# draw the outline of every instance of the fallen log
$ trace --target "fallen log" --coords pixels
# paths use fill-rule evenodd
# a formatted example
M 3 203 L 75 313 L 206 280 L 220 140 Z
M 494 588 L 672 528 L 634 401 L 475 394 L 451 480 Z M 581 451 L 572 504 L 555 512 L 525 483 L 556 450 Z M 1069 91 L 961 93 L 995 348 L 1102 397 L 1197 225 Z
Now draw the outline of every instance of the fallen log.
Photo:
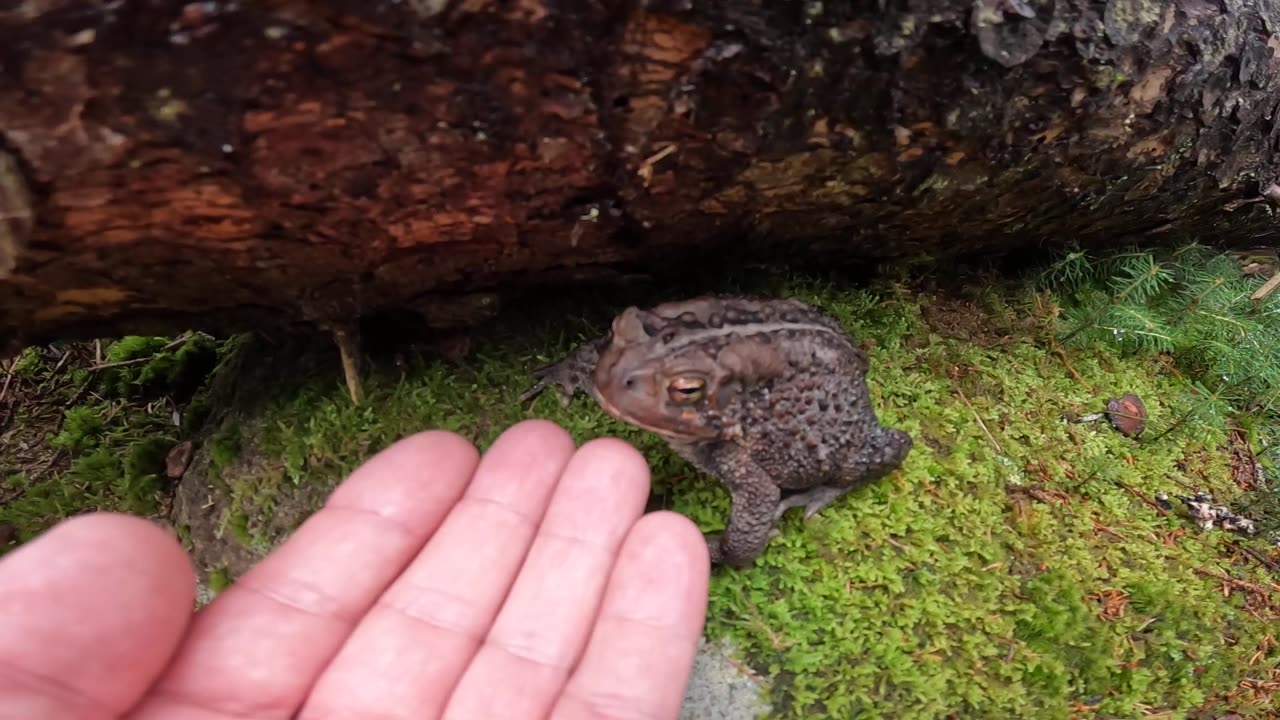
M 60 338 L 302 321 L 338 327 L 383 309 L 416 308 L 430 325 L 468 324 L 511 290 L 715 261 L 720 255 L 885 258 L 1170 238 L 1275 244 L 1280 90 L 1280 0 L 1221 4 L 1196 0 L 1016 0 L 616 2 L 601 0 L 274 0 L 268 3 L 68 0 L 18 0 L 0 5 L 0 338 L 8 348 Z

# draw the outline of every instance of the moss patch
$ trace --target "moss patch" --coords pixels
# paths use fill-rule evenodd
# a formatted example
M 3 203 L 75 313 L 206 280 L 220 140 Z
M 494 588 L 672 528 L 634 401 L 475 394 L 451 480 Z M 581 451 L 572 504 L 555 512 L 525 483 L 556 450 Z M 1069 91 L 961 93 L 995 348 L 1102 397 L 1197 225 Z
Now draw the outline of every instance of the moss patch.
M 1275 580 L 1253 555 L 1275 554 L 1262 539 L 1198 530 L 1179 511 L 1161 512 L 1154 498 L 1208 489 L 1224 504 L 1247 500 L 1233 473 L 1240 435 L 1228 423 L 1240 423 L 1256 448 L 1274 447 L 1274 417 L 1209 414 L 1178 424 L 1195 402 L 1190 383 L 1169 359 L 1093 343 L 1062 349 L 1055 342 L 1059 313 L 1051 297 L 989 282 L 961 297 L 887 281 L 858 291 L 807 278 L 749 282 L 755 293 L 795 295 L 828 308 L 869 348 L 873 402 L 884 423 L 909 431 L 918 442 L 901 471 L 828 507 L 807 523 L 791 512 L 765 554 L 747 571 L 718 570 L 712 579 L 707 638 L 732 641 L 745 662 L 770 679 L 778 718 L 1181 717 L 1191 708 L 1228 708 L 1248 716 L 1276 709 L 1268 688 L 1280 678 L 1272 631 L 1276 621 Z M 655 484 L 651 505 L 683 512 L 708 532 L 723 528 L 729 497 L 715 480 L 698 474 L 650 434 L 611 419 L 584 397 L 562 408 L 550 392 L 528 408 L 517 403 L 534 366 L 560 358 L 573 345 L 602 331 L 621 302 L 616 296 L 540 307 L 475 337 L 471 354 L 461 363 L 408 355 L 400 364 L 379 361 L 366 378 L 366 404 L 352 407 L 333 366 L 310 377 L 271 371 L 273 393 L 223 416 L 204 440 L 176 501 L 179 533 L 193 544 L 208 590 L 219 591 L 313 511 L 337 482 L 372 454 L 407 434 L 429 428 L 450 428 L 486 448 L 501 431 L 525 417 L 547 417 L 565 426 L 578 441 L 611 434 L 634 442 L 650 460 Z M 96 427 L 88 415 L 67 438 L 91 477 L 127 477 L 130 453 L 104 452 L 112 423 Z M 1078 423 L 1067 419 L 1101 411 L 1108 397 L 1137 392 L 1151 413 L 1147 434 L 1131 441 L 1102 422 Z M 139 469 L 155 458 L 145 448 L 135 451 Z
M 95 510 L 111 510 L 155 518 L 164 516 L 171 488 L 165 479 L 165 456 L 179 438 L 181 421 L 192 394 L 202 385 L 217 355 L 219 344 L 207 336 L 190 334 L 178 338 L 126 337 L 113 342 L 81 343 L 27 349 L 7 366 L 5 403 L 0 404 L 0 477 L 6 478 L 0 494 L 0 525 L 9 528 L 18 542 L 28 540 L 68 516 Z
M 712 582 L 707 636 L 732 640 L 749 664 L 771 679 L 779 717 L 1071 717 L 1090 712 L 1113 718 L 1180 712 L 1221 701 L 1242 712 L 1272 706 L 1268 694 L 1255 697 L 1238 686 L 1246 678 L 1268 679 L 1278 672 L 1268 633 L 1275 619 L 1272 596 L 1245 589 L 1269 586 L 1265 569 L 1239 549 L 1249 541 L 1217 531 L 1202 533 L 1178 513 L 1160 514 L 1150 503 L 1159 491 L 1175 496 L 1203 487 L 1225 501 L 1242 494 L 1232 481 L 1228 431 L 1221 419 L 1188 424 L 1153 441 L 1127 439 L 1102 422 L 1076 424 L 1063 418 L 1100 411 L 1109 397 L 1134 391 L 1148 404 L 1152 437 L 1183 412 L 1187 385 L 1169 365 L 1095 345 L 1058 355 L 1043 329 L 1052 325 L 1042 295 L 986 289 L 961 300 L 884 283 L 873 290 L 840 290 L 815 281 L 792 280 L 763 291 L 795 295 L 829 308 L 858 338 L 871 342 L 873 402 L 885 423 L 910 431 L 918 444 L 900 473 L 834 504 L 806 524 L 790 513 L 764 556 L 747 572 L 717 571 Z M 487 447 L 500 431 L 522 418 L 540 415 L 562 423 L 578 441 L 605 435 L 622 436 L 641 447 L 654 468 L 654 506 L 684 512 L 708 532 L 723 527 L 728 497 L 715 480 L 697 474 L 654 437 L 609 418 L 584 397 L 562 409 L 551 393 L 524 409 L 517 402 L 532 366 L 555 359 L 604 324 L 584 323 L 573 331 L 524 342 L 498 336 L 478 343 L 463 365 L 421 359 L 371 374 L 366 405 L 351 406 L 335 374 L 271 402 L 258 416 L 227 421 L 253 437 L 252 451 L 225 435 L 208 453 L 228 490 L 223 539 L 256 548 L 245 564 L 283 537 L 348 471 L 396 438 L 426 428 L 448 428 Z M 222 583 L 226 558 L 219 556 L 214 576 Z M 980 327 L 980 343 L 965 330 Z

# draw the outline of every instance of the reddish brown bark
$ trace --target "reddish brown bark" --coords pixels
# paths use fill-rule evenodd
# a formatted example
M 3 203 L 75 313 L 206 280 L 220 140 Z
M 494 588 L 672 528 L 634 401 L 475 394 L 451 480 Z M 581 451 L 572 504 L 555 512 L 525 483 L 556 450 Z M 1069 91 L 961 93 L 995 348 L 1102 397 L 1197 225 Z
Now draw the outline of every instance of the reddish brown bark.
M 667 265 L 731 242 L 736 256 L 777 251 L 838 256 L 948 253 L 1035 244 L 1177 236 L 1273 243 L 1277 234 L 1268 190 L 1277 180 L 1280 0 L 1222 6 L 1202 0 L 1008 0 L 880 2 L 606 2 L 602 0 L 289 0 L 240 6 L 220 1 L 101 4 L 98 0 L 22 0 L 0 4 L 0 335 L 12 344 L 72 336 L 297 320 L 339 322 L 380 309 L 410 306 L 465 322 L 470 293 Z

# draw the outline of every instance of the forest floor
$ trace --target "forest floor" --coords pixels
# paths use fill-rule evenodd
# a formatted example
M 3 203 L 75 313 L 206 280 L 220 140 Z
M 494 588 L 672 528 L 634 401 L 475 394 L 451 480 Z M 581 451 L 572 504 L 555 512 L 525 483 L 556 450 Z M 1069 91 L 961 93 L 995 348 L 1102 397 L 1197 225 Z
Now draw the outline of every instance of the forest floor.
M 1271 536 L 1277 495 L 1265 482 L 1278 429 L 1269 412 L 1188 413 L 1202 389 L 1174 353 L 1137 351 L 1101 342 L 1061 346 L 1062 299 L 1028 285 L 980 276 L 946 289 L 898 278 L 855 287 L 793 274 L 784 279 L 735 278 L 708 290 L 796 296 L 830 310 L 869 351 L 871 399 L 883 424 L 908 431 L 917 442 L 900 471 L 833 504 L 807 522 L 789 512 L 765 554 L 747 571 L 716 570 L 711 583 L 706 639 L 731 643 L 732 657 L 780 718 L 990 718 L 1275 717 L 1280 679 L 1280 553 Z M 532 370 L 607 329 L 610 315 L 637 297 L 584 291 L 530 303 L 471 335 L 373 353 L 364 375 L 365 403 L 349 401 L 332 348 L 306 340 L 135 338 L 30 349 L 0 372 L 0 547 L 13 548 L 65 516 L 93 509 L 123 510 L 169 522 L 195 555 L 206 600 L 282 539 L 359 463 L 400 436 L 426 428 L 449 428 L 485 447 L 506 427 L 529 416 L 554 419 L 580 441 L 605 435 L 626 438 L 642 450 L 653 467 L 652 508 L 675 509 L 710 532 L 722 528 L 729 505 L 725 490 L 681 461 L 655 436 L 613 420 L 584 396 L 562 408 L 553 392 L 522 406 Z M 1255 534 L 1198 528 L 1181 498 L 1202 490 L 1259 526 Z M 1149 414 L 1146 432 L 1131 439 L 1103 420 L 1080 422 L 1126 392 L 1140 396 Z M 667 299 L 672 288 L 656 288 L 647 299 Z

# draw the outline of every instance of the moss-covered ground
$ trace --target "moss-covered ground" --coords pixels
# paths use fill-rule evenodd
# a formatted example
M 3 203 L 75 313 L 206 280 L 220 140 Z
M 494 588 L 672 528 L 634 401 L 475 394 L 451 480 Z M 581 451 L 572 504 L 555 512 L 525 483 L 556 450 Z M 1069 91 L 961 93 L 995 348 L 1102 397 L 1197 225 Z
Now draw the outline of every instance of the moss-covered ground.
M 173 339 L 157 337 L 131 337 L 112 342 L 70 344 L 28 349 L 9 363 L 0 379 L 0 517 L 0 552 L 36 535 L 60 519 L 73 514 L 96 510 L 112 510 L 156 517 L 166 510 L 169 496 L 165 473 L 166 456 L 179 439 L 201 425 L 204 416 L 200 404 L 190 400 L 204 383 L 217 357 L 216 341 L 203 335 L 189 334 Z
M 1217 415 L 1178 424 L 1188 401 L 1188 382 L 1168 355 L 1123 353 L 1103 343 L 1062 349 L 1052 341 L 1057 314 L 1053 298 L 1024 287 L 975 282 L 984 289 L 955 294 L 885 280 L 863 289 L 797 277 L 750 282 L 752 291 L 797 296 L 830 309 L 869 350 L 872 398 L 883 422 L 909 431 L 917 444 L 899 473 L 833 504 L 808 522 L 791 512 L 765 554 L 749 571 L 717 570 L 712 579 L 707 635 L 734 639 L 744 662 L 768 679 L 777 717 L 884 718 L 1183 718 L 1194 708 L 1230 709 L 1246 717 L 1274 717 L 1280 669 L 1275 640 L 1280 581 L 1266 564 L 1278 558 L 1263 533 L 1251 538 L 1195 527 L 1176 498 L 1204 488 L 1226 503 L 1245 497 L 1254 451 L 1275 429 L 1255 418 Z M 373 452 L 408 433 L 427 428 L 454 429 L 485 447 L 510 424 L 532 415 L 558 421 L 581 441 L 604 435 L 625 437 L 643 450 L 654 468 L 654 505 L 685 513 L 708 531 L 722 528 L 729 500 L 719 485 L 679 460 L 656 438 L 610 418 L 584 397 L 562 408 L 552 392 L 525 407 L 516 400 L 529 383 L 529 371 L 606 328 L 617 298 L 584 307 L 580 299 L 560 301 L 472 340 L 471 352 L 459 362 L 415 356 L 376 366 L 366 374 L 367 403 L 353 407 L 336 372 L 281 387 L 254 410 L 254 422 L 225 421 L 201 439 L 210 477 L 230 495 L 219 517 L 225 531 L 246 544 L 267 548 L 288 530 L 269 521 L 285 497 L 304 491 L 315 499 Z M 12 469 L 0 516 L 25 538 L 66 513 L 102 506 L 161 515 L 154 454 L 184 435 L 183 428 L 135 399 L 129 425 L 106 413 L 116 400 L 102 397 L 89 404 L 96 413 L 69 411 L 48 444 L 65 448 L 68 465 L 29 484 L 30 470 Z M 1148 431 L 1135 441 L 1101 422 L 1068 421 L 1101 410 L 1108 397 L 1137 393 L 1150 411 Z M 206 568 L 215 589 L 233 580 L 223 568 Z M 49 360 L 37 357 L 23 373 L 38 373 Z M 1175 498 L 1169 510 L 1155 499 L 1162 492 Z M 13 464 L 7 445 L 0 463 Z

